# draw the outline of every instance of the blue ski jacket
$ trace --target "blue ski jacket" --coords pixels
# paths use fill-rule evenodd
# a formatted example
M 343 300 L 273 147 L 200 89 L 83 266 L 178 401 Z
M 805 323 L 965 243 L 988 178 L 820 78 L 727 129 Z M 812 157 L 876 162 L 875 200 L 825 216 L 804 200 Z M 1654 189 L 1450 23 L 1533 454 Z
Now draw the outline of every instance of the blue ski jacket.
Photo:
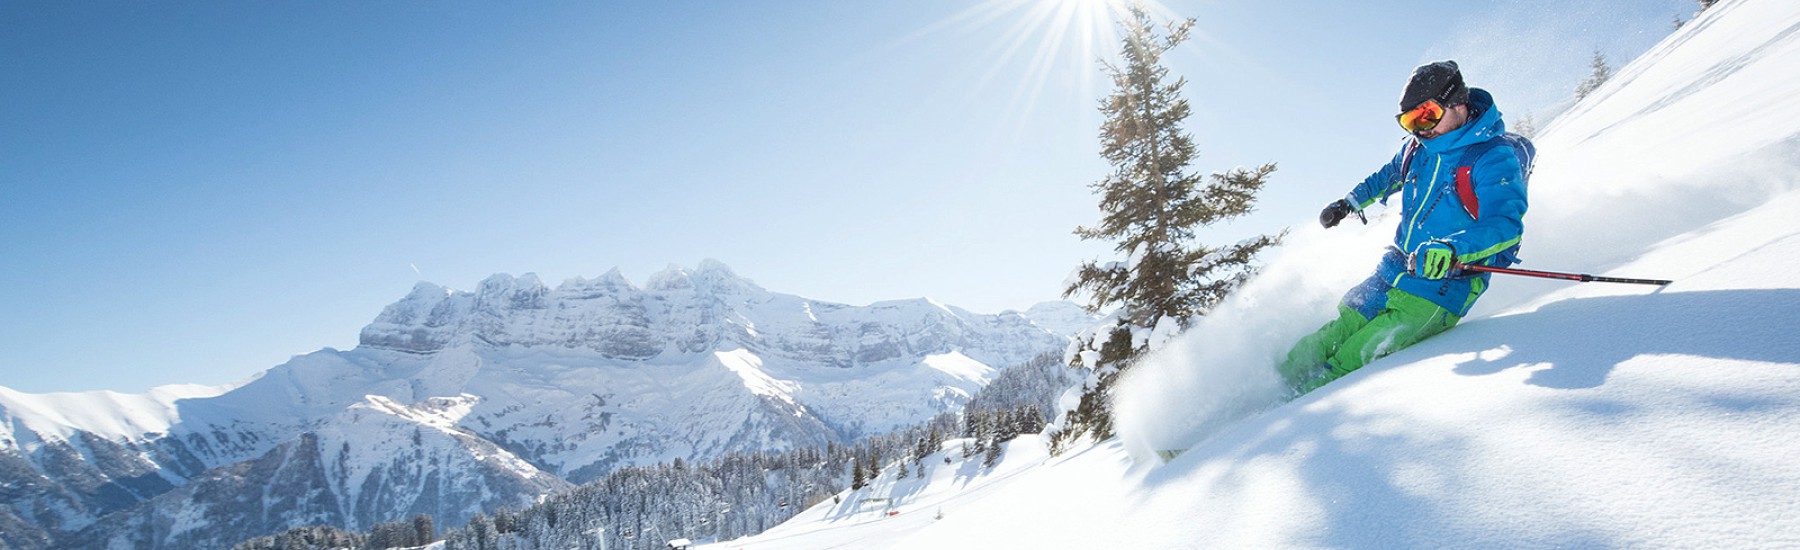
M 1458 316 L 1465 315 L 1487 286 L 1490 275 L 1466 273 L 1435 281 L 1408 274 L 1406 254 L 1425 242 L 1436 241 L 1450 245 L 1461 263 L 1504 267 L 1516 262 L 1527 203 L 1527 179 L 1535 147 L 1517 134 L 1507 134 L 1501 114 L 1488 91 L 1472 87 L 1469 97 L 1471 120 L 1458 129 L 1432 139 L 1409 138 L 1404 150 L 1348 193 L 1347 200 L 1360 210 L 1380 200 L 1384 205 L 1394 193 L 1401 193 L 1402 217 L 1392 247 L 1369 282 L 1401 290 L 1433 302 Z M 1346 305 L 1359 310 L 1372 319 L 1381 304 L 1346 297 Z

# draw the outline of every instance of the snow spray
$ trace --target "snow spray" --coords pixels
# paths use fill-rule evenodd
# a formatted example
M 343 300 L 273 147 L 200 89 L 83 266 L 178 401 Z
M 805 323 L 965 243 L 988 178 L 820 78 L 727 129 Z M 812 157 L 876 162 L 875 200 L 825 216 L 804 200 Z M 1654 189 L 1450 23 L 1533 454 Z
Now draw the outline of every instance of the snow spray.
M 1276 368 L 1294 343 L 1335 317 L 1341 296 L 1374 269 L 1397 224 L 1397 216 L 1386 215 L 1369 225 L 1343 225 L 1328 231 L 1310 223 L 1301 223 L 1272 254 L 1259 274 L 1186 331 L 1163 344 L 1157 345 L 1122 377 L 1114 393 L 1115 428 L 1126 448 L 1139 462 L 1149 462 L 1158 451 L 1186 449 L 1232 423 L 1284 402 L 1289 392 Z

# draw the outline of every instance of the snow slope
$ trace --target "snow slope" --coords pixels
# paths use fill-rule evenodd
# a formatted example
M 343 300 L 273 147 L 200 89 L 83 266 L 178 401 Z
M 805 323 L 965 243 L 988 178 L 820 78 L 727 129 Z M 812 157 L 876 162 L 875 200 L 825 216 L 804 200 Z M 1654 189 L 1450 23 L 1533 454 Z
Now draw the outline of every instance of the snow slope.
M 143 394 L 125 394 L 109 391 L 69 393 L 31 394 L 0 387 L 0 409 L 7 418 L 30 428 L 23 432 L 40 433 L 68 440 L 78 431 L 86 431 L 109 439 L 124 440 L 141 438 L 148 434 L 166 434 L 171 426 L 181 421 L 176 401 L 213 397 L 224 393 L 232 388 L 195 385 L 169 385 L 154 388 Z M 0 442 L 14 446 L 15 429 L 11 423 L 0 423 Z
M 1261 277 L 1209 318 L 1140 365 L 1118 389 L 1120 438 L 1021 470 L 986 490 L 948 499 L 956 511 L 910 532 L 835 523 L 811 511 L 768 534 L 810 532 L 807 538 L 734 540 L 717 548 L 777 548 L 1650 547 L 1797 547 L 1800 538 L 1800 364 L 1800 147 L 1800 4 L 1785 0 L 1741 0 L 1717 5 L 1635 61 L 1541 135 L 1522 267 L 1676 279 L 1666 288 L 1503 279 L 1459 328 L 1393 355 L 1293 402 L 1283 404 L 1269 365 L 1297 338 L 1324 322 L 1338 296 L 1366 273 L 1394 228 L 1391 214 L 1365 228 L 1299 229 Z M 1192 446 L 1186 454 L 1160 467 L 1142 458 L 1152 449 Z
M 820 503 L 779 526 L 752 537 L 700 546 L 699 549 L 774 550 L 793 548 L 872 548 L 915 532 L 952 515 L 960 514 L 963 507 L 1008 487 L 1017 479 L 1051 460 L 1042 441 L 1029 435 L 1005 444 L 1004 458 L 992 466 L 982 466 L 982 456 L 966 457 L 962 447 L 973 442 L 967 438 L 945 442 L 940 451 L 920 460 L 927 472 L 899 479 L 896 464 L 891 464 L 864 489 L 843 491 L 833 500 Z

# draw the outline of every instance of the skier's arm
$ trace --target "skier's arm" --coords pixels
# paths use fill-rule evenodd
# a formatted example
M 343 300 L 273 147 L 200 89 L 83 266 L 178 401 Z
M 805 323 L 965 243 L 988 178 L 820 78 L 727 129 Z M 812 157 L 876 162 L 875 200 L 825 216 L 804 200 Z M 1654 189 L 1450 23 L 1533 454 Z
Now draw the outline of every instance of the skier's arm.
M 1527 190 L 1523 180 L 1519 161 L 1512 147 L 1494 147 L 1477 161 L 1471 173 L 1478 205 L 1478 215 L 1473 223 L 1463 230 L 1438 239 L 1449 244 L 1457 251 L 1457 261 L 1466 264 L 1478 262 L 1517 244 L 1522 236 L 1522 218 L 1527 208 Z
M 1393 159 L 1352 189 L 1346 197 L 1347 201 L 1359 211 L 1365 209 L 1378 200 L 1382 200 L 1400 189 L 1404 183 L 1401 178 L 1405 152 L 1403 148 Z

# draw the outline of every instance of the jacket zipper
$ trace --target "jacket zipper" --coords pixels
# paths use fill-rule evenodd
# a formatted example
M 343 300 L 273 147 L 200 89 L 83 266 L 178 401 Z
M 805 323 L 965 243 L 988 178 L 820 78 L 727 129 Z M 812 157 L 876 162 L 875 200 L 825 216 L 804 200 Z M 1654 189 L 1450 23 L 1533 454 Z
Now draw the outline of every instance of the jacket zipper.
M 1434 165 L 1431 178 L 1425 188 L 1423 193 L 1417 196 L 1419 202 L 1408 225 L 1404 243 L 1409 248 L 1418 246 L 1412 239 L 1413 231 L 1423 222 L 1422 217 L 1439 177 L 1441 171 L 1442 155 L 1433 155 Z M 1410 253 L 1411 249 L 1402 251 L 1404 253 Z

